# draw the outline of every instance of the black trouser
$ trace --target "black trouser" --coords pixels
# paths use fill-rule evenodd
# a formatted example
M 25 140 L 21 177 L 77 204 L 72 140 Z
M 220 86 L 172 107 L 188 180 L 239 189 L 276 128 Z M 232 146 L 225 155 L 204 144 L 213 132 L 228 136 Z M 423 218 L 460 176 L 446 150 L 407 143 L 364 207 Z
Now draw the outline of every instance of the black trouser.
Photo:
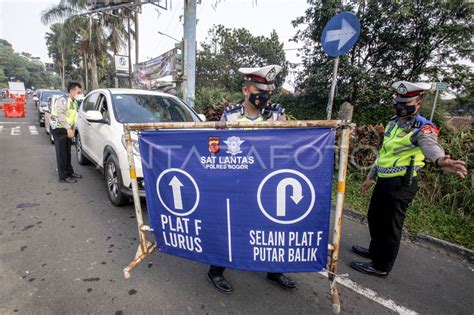
M 403 176 L 391 178 L 378 178 L 372 195 L 368 212 L 368 221 L 371 240 L 369 249 L 375 268 L 381 271 L 391 271 L 399 250 L 404 220 L 407 209 L 414 198 L 418 189 L 417 178 L 414 177 L 411 185 L 407 186 L 403 184 Z
M 53 135 L 56 152 L 56 156 L 57 164 L 59 179 L 63 180 L 70 175 L 74 173 L 73 168 L 71 164 L 71 146 L 72 142 L 70 138 L 68 138 L 67 134 L 67 130 L 64 128 L 58 128 L 54 129 L 51 129 L 52 135 Z
M 225 267 L 223 267 L 211 265 L 209 270 L 212 275 L 216 275 L 222 276 L 224 271 L 225 271 Z M 269 271 L 268 276 L 275 277 L 280 275 L 283 273 L 270 273 Z

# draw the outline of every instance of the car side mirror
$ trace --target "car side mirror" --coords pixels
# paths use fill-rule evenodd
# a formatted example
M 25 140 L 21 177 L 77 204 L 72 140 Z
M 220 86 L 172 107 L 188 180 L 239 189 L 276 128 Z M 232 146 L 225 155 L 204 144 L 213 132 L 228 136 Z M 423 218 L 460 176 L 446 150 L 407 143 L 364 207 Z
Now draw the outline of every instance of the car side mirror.
M 198 116 L 203 122 L 207 121 L 207 119 L 205 115 L 203 114 L 198 114 Z
M 34 101 L 38 101 L 40 99 L 36 96 L 32 96 L 34 97 L 32 98 Z
M 85 117 L 88 122 L 99 123 L 108 123 L 108 121 L 104 120 L 102 114 L 98 111 L 94 110 L 90 110 L 85 113 Z

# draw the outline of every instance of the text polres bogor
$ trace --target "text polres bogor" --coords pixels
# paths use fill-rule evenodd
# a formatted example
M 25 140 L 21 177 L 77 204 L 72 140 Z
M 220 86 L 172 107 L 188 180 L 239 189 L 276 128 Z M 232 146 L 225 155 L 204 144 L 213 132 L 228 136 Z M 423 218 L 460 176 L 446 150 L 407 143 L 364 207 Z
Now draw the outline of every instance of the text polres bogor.
M 190 251 L 194 251 L 198 253 L 202 252 L 201 240 L 199 236 L 201 228 L 201 220 L 190 220 L 189 218 L 175 217 L 161 214 L 161 226 L 165 245 Z
M 308 262 L 317 261 L 317 250 L 321 240 L 322 240 L 323 231 L 313 232 L 315 231 L 301 231 L 297 232 L 250 230 L 249 235 L 250 239 L 249 242 L 253 247 L 253 261 L 272 262 Z

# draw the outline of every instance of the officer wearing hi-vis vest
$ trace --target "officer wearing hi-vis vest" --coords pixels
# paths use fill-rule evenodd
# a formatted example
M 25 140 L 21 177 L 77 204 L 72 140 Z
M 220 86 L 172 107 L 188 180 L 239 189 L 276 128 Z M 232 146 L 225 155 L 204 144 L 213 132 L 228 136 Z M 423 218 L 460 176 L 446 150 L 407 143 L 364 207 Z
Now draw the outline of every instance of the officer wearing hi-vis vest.
M 72 81 L 68 86 L 68 98 L 62 97 L 55 102 L 54 102 L 51 114 L 51 130 L 54 140 L 55 145 L 58 174 L 60 183 L 76 183 L 78 178 L 82 178 L 82 176 L 74 172 L 71 162 L 71 144 L 74 137 L 74 130 L 77 118 L 77 112 L 78 104 L 76 98 L 81 92 L 81 84 Z
M 394 107 L 396 114 L 389 122 L 385 129 L 383 143 L 375 167 L 372 168 L 362 186 L 362 192 L 365 194 L 372 184 L 373 179 L 378 178 L 372 195 L 368 212 L 368 221 L 371 240 L 369 248 L 353 245 L 352 250 L 357 254 L 372 261 L 366 262 L 352 262 L 350 266 L 360 272 L 381 277 L 387 276 L 392 269 L 397 256 L 400 244 L 402 229 L 407 209 L 414 198 L 418 189 L 418 179 L 417 172 L 425 165 L 424 160 L 429 160 L 445 171 L 463 178 L 467 177 L 467 170 L 464 162 L 451 159 L 449 155 L 445 155 L 443 148 L 438 143 L 438 130 L 433 123 L 420 115 L 419 111 L 423 101 L 424 92 L 430 89 L 431 85 L 427 83 L 414 83 L 403 81 L 398 81 L 391 86 L 396 89 L 396 103 Z
M 244 76 L 244 81 L 242 87 L 242 91 L 244 95 L 244 103 L 225 108 L 221 121 L 261 121 L 272 120 L 277 121 L 286 120 L 284 113 L 284 109 L 278 104 L 269 104 L 270 97 L 276 88 L 275 81 L 276 75 L 281 72 L 282 67 L 277 65 L 271 65 L 261 68 L 240 68 L 239 70 Z M 233 287 L 223 275 L 225 268 L 218 266 L 211 266 L 207 274 L 208 279 L 218 290 L 224 293 L 233 293 Z M 281 273 L 267 273 L 267 278 L 270 282 L 280 286 L 286 289 L 293 289 L 297 287 L 297 283 L 293 280 Z

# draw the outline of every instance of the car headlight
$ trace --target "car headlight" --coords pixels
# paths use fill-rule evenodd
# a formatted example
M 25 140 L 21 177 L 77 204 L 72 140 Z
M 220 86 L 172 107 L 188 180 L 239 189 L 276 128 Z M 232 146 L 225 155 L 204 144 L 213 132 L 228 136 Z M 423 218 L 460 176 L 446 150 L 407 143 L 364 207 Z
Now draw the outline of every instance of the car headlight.
M 140 154 L 138 140 L 132 139 L 132 153 L 137 156 L 141 155 Z M 127 149 L 125 138 L 125 135 L 122 135 L 121 142 L 125 149 Z

